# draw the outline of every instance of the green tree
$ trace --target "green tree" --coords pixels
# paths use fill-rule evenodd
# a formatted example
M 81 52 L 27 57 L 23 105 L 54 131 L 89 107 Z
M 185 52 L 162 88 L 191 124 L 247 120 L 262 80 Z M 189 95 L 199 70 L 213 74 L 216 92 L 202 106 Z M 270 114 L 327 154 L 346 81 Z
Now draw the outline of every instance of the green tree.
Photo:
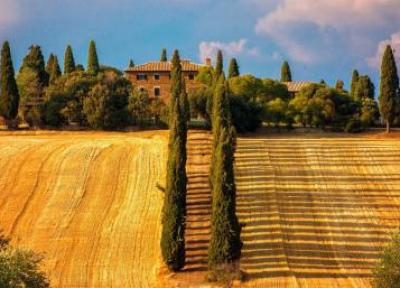
M 8 128 L 15 128 L 15 125 L 12 124 L 13 121 L 9 121 L 16 118 L 18 114 L 19 102 L 19 93 L 15 77 L 15 73 L 12 60 L 10 47 L 7 41 L 3 43 L 1 52 L 0 77 L 1 75 L 0 98 L 0 109 L 1 115 L 6 119 Z
M 32 251 L 12 247 L 9 243 L 9 239 L 6 238 L 0 233 L 0 287 L 11 288 L 29 287 L 32 288 L 45 288 L 49 287 L 49 282 L 44 273 L 40 269 L 41 263 L 43 259 L 43 256 Z
M 380 94 L 379 99 L 380 105 L 380 109 L 382 117 L 386 123 L 387 131 L 389 134 L 391 125 L 396 113 L 397 108 L 396 105 L 398 102 L 399 94 L 399 79 L 396 64 L 391 46 L 388 44 L 383 55 L 381 68 L 380 89 Z
M 184 102 L 184 98 L 186 94 L 185 84 L 184 80 L 178 51 L 175 51 L 172 60 L 171 83 L 171 96 L 169 105 L 169 129 L 170 129 L 168 149 L 167 175 L 164 204 L 162 214 L 162 223 L 161 248 L 163 259 L 169 268 L 174 271 L 180 270 L 184 266 L 185 260 L 185 243 L 184 236 L 185 232 L 186 204 L 186 187 L 187 183 L 186 168 L 186 163 L 187 121 Z
M 163 48 L 161 53 L 160 60 L 162 62 L 166 62 L 168 61 L 167 56 L 167 49 Z
M 352 74 L 351 85 L 350 95 L 354 98 L 355 92 L 359 78 L 359 72 L 357 70 L 353 70 Z
M 68 74 L 73 72 L 74 70 L 75 72 L 75 62 L 72 50 L 72 46 L 68 45 L 65 51 L 64 60 L 64 74 Z
M 149 117 L 150 111 L 150 99 L 147 91 L 140 91 L 136 89 L 135 90 L 129 98 L 128 110 L 129 110 L 133 119 L 134 123 L 140 126 L 142 126 L 145 124 L 145 120 Z
M 235 135 L 231 120 L 229 101 L 226 91 L 227 89 L 223 75 L 221 75 L 216 87 L 213 105 L 213 150 L 210 175 L 210 181 L 212 188 L 212 206 L 211 229 L 211 236 L 208 254 L 208 261 L 209 269 L 215 273 L 225 272 L 227 267 L 240 257 L 241 252 L 240 227 L 236 214 L 236 191 L 233 164 L 234 164 L 234 139 Z
M 135 66 L 134 62 L 131 58 L 129 61 L 129 66 L 128 64 L 129 68 L 131 68 L 135 67 Z
M 344 90 L 344 81 L 340 79 L 339 78 L 336 82 L 335 87 L 335 89 L 340 90 Z
M 49 78 L 49 84 L 55 83 L 54 82 L 55 80 L 61 76 L 61 70 L 59 65 L 57 56 L 51 53 L 47 62 L 46 69 L 47 74 L 48 72 Z
M 359 76 L 355 89 L 353 96 L 354 101 L 362 101 L 362 100 L 367 98 L 372 99 L 374 99 L 375 93 L 375 87 L 368 75 L 362 75 L 364 76 Z
M 214 83 L 216 84 L 218 81 L 221 75 L 224 74 L 223 67 L 223 55 L 221 50 L 218 50 L 217 55 L 215 68 L 214 73 Z
M 95 41 L 93 40 L 91 40 L 89 45 L 88 58 L 87 71 L 88 73 L 93 75 L 97 75 L 100 69 L 100 67 L 97 53 Z
M 232 78 L 235 77 L 240 76 L 239 67 L 238 63 L 237 62 L 236 58 L 232 58 L 230 62 L 229 69 L 228 78 Z
M 291 82 L 292 80 L 292 76 L 290 67 L 288 61 L 284 61 L 281 68 L 281 82 Z
M 23 62 L 21 66 L 19 72 L 23 74 L 25 69 L 31 69 L 37 74 L 38 80 L 40 85 L 44 87 L 48 86 L 49 76 L 46 71 L 45 66 L 45 62 L 41 49 L 41 47 L 37 45 L 32 45 L 29 49 L 29 50 L 28 54 L 24 57 Z
M 374 272 L 374 287 L 379 288 L 398 288 L 400 281 L 400 233 L 396 233 L 393 237 L 392 241 L 385 249 L 380 262 L 376 268 Z

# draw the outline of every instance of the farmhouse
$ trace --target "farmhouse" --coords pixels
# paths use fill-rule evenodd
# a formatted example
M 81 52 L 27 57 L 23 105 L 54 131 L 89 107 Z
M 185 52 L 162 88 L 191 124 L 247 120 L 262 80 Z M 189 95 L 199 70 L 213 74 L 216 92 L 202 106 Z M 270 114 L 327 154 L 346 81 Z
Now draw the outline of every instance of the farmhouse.
M 287 86 L 289 94 L 291 98 L 294 98 L 297 93 L 298 93 L 304 88 L 311 84 L 313 84 L 313 82 L 309 81 L 293 81 L 291 82 L 283 82 L 283 84 L 285 84 Z
M 128 68 L 125 72 L 125 77 L 130 80 L 133 86 L 141 91 L 147 91 L 150 98 L 159 97 L 165 102 L 168 102 L 170 95 L 170 85 L 172 64 L 169 60 L 164 62 L 150 62 L 133 67 Z M 207 58 L 204 64 L 200 64 L 194 63 L 189 60 L 181 60 L 182 68 L 186 83 L 187 92 L 203 84 L 196 81 L 196 77 L 202 67 L 211 66 L 211 59 Z

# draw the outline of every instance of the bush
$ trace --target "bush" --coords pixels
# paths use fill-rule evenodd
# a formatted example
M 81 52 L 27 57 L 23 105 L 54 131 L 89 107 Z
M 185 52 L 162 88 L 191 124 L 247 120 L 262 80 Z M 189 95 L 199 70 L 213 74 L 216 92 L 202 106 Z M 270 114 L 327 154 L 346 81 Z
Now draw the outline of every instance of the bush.
M 397 233 L 393 238 L 392 243 L 385 249 L 380 262 L 376 268 L 374 272 L 374 279 L 373 283 L 376 288 L 398 288 L 400 284 L 400 233 Z
M 349 120 L 344 129 L 345 132 L 348 133 L 358 133 L 362 131 L 363 130 L 363 126 L 361 121 L 358 119 L 353 117 Z

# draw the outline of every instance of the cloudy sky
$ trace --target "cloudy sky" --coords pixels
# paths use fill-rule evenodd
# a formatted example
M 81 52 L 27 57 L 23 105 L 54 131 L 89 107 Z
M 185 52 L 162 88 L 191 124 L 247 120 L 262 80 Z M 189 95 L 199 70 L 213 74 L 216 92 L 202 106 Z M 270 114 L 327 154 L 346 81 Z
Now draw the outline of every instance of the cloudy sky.
M 226 58 L 237 57 L 243 73 L 251 73 L 261 77 L 278 78 L 282 60 L 290 60 L 295 80 L 313 80 L 318 81 L 323 78 L 332 84 L 338 77 L 348 83 L 352 69 L 357 68 L 361 73 L 371 75 L 376 82 L 379 71 L 380 56 L 385 45 L 390 42 L 397 51 L 396 56 L 400 64 L 400 0 L 144 0 L 0 0 L 0 41 L 10 40 L 15 63 L 18 67 L 30 44 L 40 44 L 46 56 L 51 52 L 57 53 L 62 60 L 65 46 L 69 43 L 73 46 L 77 62 L 85 64 L 88 43 L 91 38 L 96 41 L 101 62 L 124 69 L 130 57 L 137 63 L 158 59 L 162 47 L 166 47 L 171 53 L 174 48 L 179 48 L 183 57 L 202 62 L 205 57 L 214 55 L 217 49 L 223 49 Z

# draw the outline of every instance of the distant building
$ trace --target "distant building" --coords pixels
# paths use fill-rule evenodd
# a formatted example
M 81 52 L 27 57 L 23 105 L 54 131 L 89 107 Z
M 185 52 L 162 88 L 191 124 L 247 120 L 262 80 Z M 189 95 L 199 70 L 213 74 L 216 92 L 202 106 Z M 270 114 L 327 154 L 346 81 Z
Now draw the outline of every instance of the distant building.
M 170 95 L 170 87 L 172 63 L 168 61 L 169 62 L 149 62 L 138 66 L 130 67 L 125 70 L 125 77 L 130 80 L 133 86 L 141 91 L 147 91 L 150 98 L 159 97 L 166 103 L 169 101 Z M 206 59 L 206 64 L 200 64 L 194 63 L 188 60 L 181 60 L 182 69 L 185 79 L 187 92 L 202 85 L 202 84 L 196 81 L 196 77 L 202 67 L 211 66 L 211 59 Z
M 299 92 L 304 88 L 315 82 L 307 81 L 293 81 L 291 82 L 283 82 L 283 84 L 287 86 L 288 90 L 289 93 L 292 98 Z

